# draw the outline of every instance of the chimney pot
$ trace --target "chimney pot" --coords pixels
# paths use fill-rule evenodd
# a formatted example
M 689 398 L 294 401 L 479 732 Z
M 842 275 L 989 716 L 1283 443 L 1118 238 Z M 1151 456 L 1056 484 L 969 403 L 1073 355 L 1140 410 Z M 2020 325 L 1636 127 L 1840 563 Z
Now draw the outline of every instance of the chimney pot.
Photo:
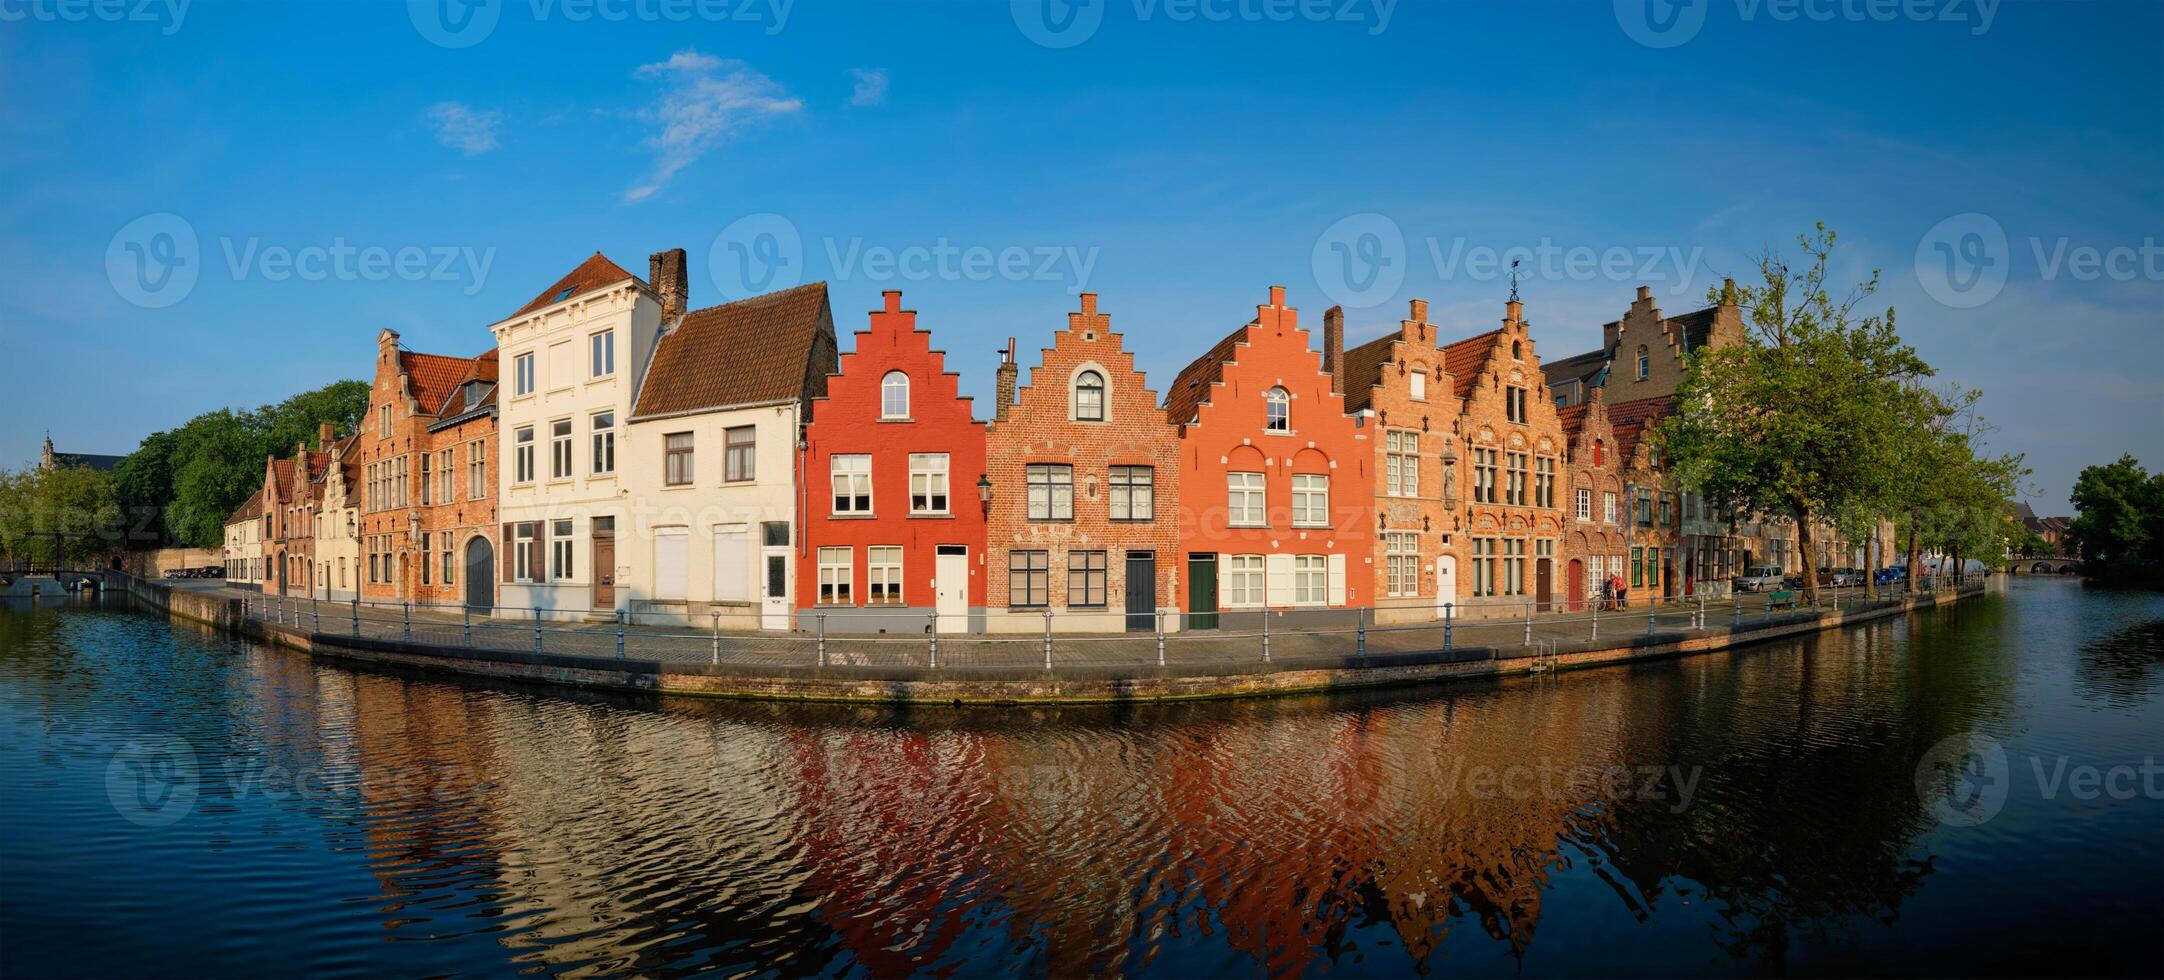
M 1650 287 L 1643 285 L 1639 285 L 1636 290 L 1636 298 L 1642 300 L 1650 299 Z
M 884 312 L 891 313 L 897 313 L 901 311 L 900 299 L 902 294 L 900 290 L 887 290 L 882 293 L 884 304 Z
M 1333 305 L 1324 312 L 1324 366 L 1331 379 L 1331 391 L 1342 396 L 1344 392 L 1344 314 L 1341 306 Z
M 1269 305 L 1275 307 L 1281 307 L 1285 305 L 1286 291 L 1284 285 L 1272 285 L 1269 290 Z
M 1080 312 L 1086 315 L 1091 315 L 1097 313 L 1097 294 L 1093 292 L 1084 292 L 1079 295 L 1080 305 Z
M 1417 323 L 1425 323 L 1428 315 L 1428 303 L 1423 299 L 1411 299 L 1409 319 Z
M 320 450 L 327 450 L 335 439 L 335 426 L 328 421 L 319 423 L 319 440 L 318 445 Z
M 999 422 L 1007 420 L 1017 395 L 1018 368 L 1015 362 L 1015 338 L 1010 336 L 996 375 L 994 419 Z

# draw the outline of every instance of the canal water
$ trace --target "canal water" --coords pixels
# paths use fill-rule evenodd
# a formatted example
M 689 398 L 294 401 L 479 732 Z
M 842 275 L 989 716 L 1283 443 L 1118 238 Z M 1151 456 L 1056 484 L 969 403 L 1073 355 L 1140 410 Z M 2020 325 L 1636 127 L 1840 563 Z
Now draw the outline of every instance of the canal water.
M 2064 579 L 2018 579 L 1984 600 L 1801 640 L 1692 659 L 1382 695 L 1120 708 L 903 710 L 602 697 L 349 669 L 120 608 L 121 599 L 0 607 L 0 975 L 38 975 L 986 975 L 2156 974 L 2164 958 L 2164 596 L 2092 589 Z

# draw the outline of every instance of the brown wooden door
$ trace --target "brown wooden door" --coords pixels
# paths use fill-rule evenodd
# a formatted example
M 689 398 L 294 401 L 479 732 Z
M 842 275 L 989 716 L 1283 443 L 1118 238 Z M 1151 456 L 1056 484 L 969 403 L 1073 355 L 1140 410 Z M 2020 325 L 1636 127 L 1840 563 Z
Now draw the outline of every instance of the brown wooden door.
M 599 610 L 615 610 L 614 574 L 616 566 L 614 554 L 614 539 L 612 530 L 604 531 L 598 529 L 593 533 L 591 550 L 593 563 L 593 608 Z
M 1536 565 L 1536 594 L 1537 608 L 1546 611 L 1552 609 L 1552 558 L 1538 558 Z

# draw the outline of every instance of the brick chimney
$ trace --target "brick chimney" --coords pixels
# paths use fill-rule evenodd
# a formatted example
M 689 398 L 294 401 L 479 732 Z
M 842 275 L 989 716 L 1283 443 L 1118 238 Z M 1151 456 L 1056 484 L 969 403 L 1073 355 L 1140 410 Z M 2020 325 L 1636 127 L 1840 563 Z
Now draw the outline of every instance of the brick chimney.
M 1344 314 L 1341 306 L 1333 305 L 1325 311 L 1324 318 L 1323 356 L 1325 369 L 1330 376 L 1332 393 L 1342 395 L 1344 391 Z
M 996 421 L 1005 421 L 1009 416 L 1011 406 L 1016 402 L 1018 373 L 1016 361 L 1016 340 L 1011 335 L 996 373 L 996 401 L 994 417 Z
M 318 450 L 323 451 L 328 451 L 335 440 L 335 426 L 328 421 L 319 423 L 318 440 Z
M 664 329 L 673 327 L 676 320 L 686 312 L 688 304 L 688 279 L 686 273 L 687 258 L 685 249 L 677 248 L 653 253 L 650 257 L 650 283 L 661 299 Z

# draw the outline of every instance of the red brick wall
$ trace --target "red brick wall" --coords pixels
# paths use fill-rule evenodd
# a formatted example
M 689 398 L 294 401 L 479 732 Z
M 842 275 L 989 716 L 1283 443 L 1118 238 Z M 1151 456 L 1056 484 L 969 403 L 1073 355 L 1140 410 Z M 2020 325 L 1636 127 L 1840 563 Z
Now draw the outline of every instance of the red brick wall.
M 1379 383 L 1369 394 L 1369 406 L 1376 416 L 1369 430 L 1377 508 L 1371 592 L 1379 609 L 1415 611 L 1433 617 L 1437 601 L 1455 602 L 1456 595 L 1437 598 L 1436 560 L 1450 551 L 1460 498 L 1444 492 L 1461 486 L 1445 476 L 1458 465 L 1455 430 L 1460 407 L 1444 369 L 1435 326 L 1427 322 L 1427 303 L 1413 299 L 1409 318 L 1402 321 L 1388 361 L 1379 369 Z M 1419 456 L 1413 495 L 1389 495 L 1387 479 L 1387 433 L 1394 431 L 1412 436 Z M 1417 544 L 1418 575 L 1410 596 L 1389 595 L 1387 534 L 1413 533 Z M 1425 374 L 1424 399 L 1413 398 L 1411 376 L 1415 371 Z
M 1109 317 L 1097 311 L 1095 294 L 1084 293 L 1065 330 L 1059 331 L 1004 416 L 986 426 L 986 468 L 995 491 L 988 524 L 987 604 L 994 609 L 1008 608 L 1008 559 L 1013 549 L 1049 550 L 1051 605 L 1056 611 L 1066 606 L 1067 554 L 1074 550 L 1108 551 L 1108 607 L 1117 612 L 1124 592 L 1124 552 L 1134 549 L 1156 552 L 1157 604 L 1168 608 L 1175 603 L 1181 562 L 1177 526 L 1182 490 L 1178 440 L 1145 377 L 1109 325 Z M 1025 469 L 1029 463 L 1062 463 L 1074 466 L 1074 520 L 1064 522 L 1034 522 L 1027 519 Z M 1111 465 L 1154 466 L 1154 521 L 1117 523 L 1108 519 L 1107 475 Z M 1071 419 L 1070 382 L 1086 366 L 1102 369 L 1107 383 L 1105 422 L 1078 422 Z
M 1458 588 L 1465 601 L 1480 606 L 1514 607 L 1510 614 L 1522 612 L 1522 603 L 1538 598 L 1539 540 L 1553 541 L 1556 554 L 1550 556 L 1551 598 L 1563 591 L 1563 524 L 1570 491 L 1561 426 L 1519 301 L 1509 300 L 1501 329 L 1490 341 L 1486 358 L 1466 377 L 1453 378 L 1461 397 L 1459 477 L 1464 514 L 1451 544 L 1458 557 Z M 1526 540 L 1523 594 L 1475 598 L 1475 538 L 1496 538 L 1500 570 L 1508 540 Z M 1497 500 L 1491 504 L 1474 499 L 1476 451 L 1483 447 L 1497 451 Z M 1537 507 L 1534 487 L 1540 457 L 1556 459 L 1555 507 Z M 1508 503 L 1508 453 L 1527 454 L 1525 505 Z M 1509 421 L 1506 392 L 1513 386 L 1526 389 L 1526 420 L 1521 423 Z
M 884 309 L 870 313 L 870 329 L 856 333 L 854 351 L 840 356 L 838 373 L 827 379 L 825 395 L 813 401 L 802 457 L 806 505 L 801 518 L 808 559 L 797 563 L 799 608 L 811 608 L 818 603 L 818 547 L 851 547 L 853 604 L 865 606 L 868 599 L 867 547 L 895 544 L 903 548 L 903 598 L 905 606 L 931 608 L 937 604 L 933 582 L 937 545 L 966 545 L 970 559 L 969 605 L 982 608 L 987 597 L 986 517 L 976 484 L 985 473 L 986 428 L 973 417 L 973 400 L 960 394 L 957 375 L 946 370 L 943 352 L 932 349 L 930 332 L 916 329 L 916 311 L 902 309 L 899 290 L 884 293 Z M 836 454 L 872 455 L 873 518 L 832 517 L 831 457 Z M 948 453 L 949 485 L 948 516 L 910 517 L 909 455 L 913 452 Z M 905 421 L 882 419 L 882 387 L 887 373 L 901 371 L 909 378 L 909 413 Z
M 1343 397 L 1332 391 L 1333 381 L 1297 320 L 1297 310 L 1284 304 L 1284 287 L 1274 286 L 1245 331 L 1244 345 L 1236 349 L 1192 421 L 1181 420 L 1181 553 L 1344 555 L 1345 605 L 1372 605 L 1375 507 L 1373 430 L 1345 414 Z M 1227 473 L 1234 470 L 1264 473 L 1267 527 L 1234 527 L 1229 522 Z M 1292 481 L 1295 474 L 1320 474 L 1329 476 L 1329 526 L 1315 528 L 1292 525 Z M 1265 392 L 1279 386 L 1290 394 L 1289 432 L 1267 432 Z

